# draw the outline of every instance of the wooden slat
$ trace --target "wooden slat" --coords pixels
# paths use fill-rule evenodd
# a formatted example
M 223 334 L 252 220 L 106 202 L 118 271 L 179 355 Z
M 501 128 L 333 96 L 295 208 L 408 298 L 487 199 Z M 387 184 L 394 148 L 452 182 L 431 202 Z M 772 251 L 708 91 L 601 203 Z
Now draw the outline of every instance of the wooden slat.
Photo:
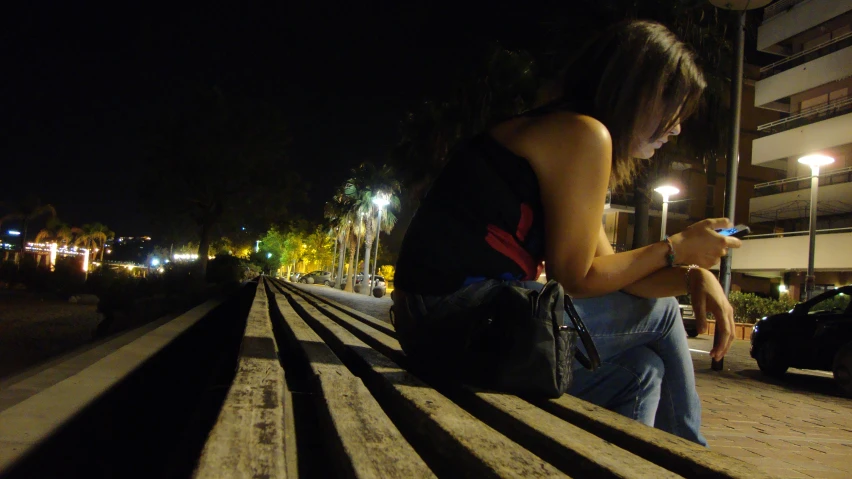
M 636 422 L 625 417 L 569 395 L 565 395 L 560 398 L 537 404 L 542 408 L 606 440 L 618 445 L 686 477 L 705 478 L 767 478 L 771 477 L 746 463 L 665 432 Z
M 263 477 L 274 479 L 298 476 L 286 473 L 297 471 L 297 466 L 285 462 L 295 460 L 295 441 L 289 441 L 285 450 L 285 408 L 293 409 L 289 398 L 285 394 L 285 383 L 284 372 L 279 362 L 269 314 L 269 307 L 263 280 L 260 279 L 248 317 L 240 352 L 236 374 L 221 409 L 217 422 L 209 435 L 194 475 L 195 478 L 246 478 Z
M 665 469 L 608 442 L 548 413 L 513 395 L 467 390 L 466 399 L 453 394 L 453 399 L 463 399 L 472 411 L 487 416 L 488 422 L 502 431 L 511 431 L 510 437 L 569 473 L 574 473 L 599 477 L 678 477 Z M 356 354 L 371 346 L 395 360 L 404 358 L 404 353 L 396 340 L 360 322 L 338 314 L 336 320 L 347 324 L 371 340 L 361 348 L 355 348 Z M 321 312 L 297 298 L 293 300 L 303 307 L 308 315 L 318 318 Z M 433 389 L 424 385 L 428 390 Z
M 451 475 L 471 477 L 567 477 L 564 473 L 496 431 L 384 356 L 373 349 L 336 323 L 323 315 L 299 296 L 293 295 L 292 299 L 304 317 L 339 356 L 351 358 L 359 364 L 359 371 L 371 390 L 382 399 L 385 407 L 401 427 L 408 426 L 442 463 L 453 466 Z
M 309 303 L 318 309 L 331 310 L 335 309 L 342 313 L 358 320 L 392 337 L 396 338 L 396 333 L 391 324 L 383 321 L 325 297 L 320 298 L 318 295 L 314 295 L 302 287 L 277 281 L 277 284 L 290 288 L 291 292 L 298 294 Z
M 340 473 L 351 477 L 366 478 L 409 478 L 434 477 L 433 473 L 393 424 L 359 378 L 355 377 L 323 341 L 296 313 L 282 294 L 276 294 L 274 299 L 295 345 L 303 352 L 315 377 L 319 391 L 320 409 L 327 414 L 327 425 L 326 438 L 336 453 L 334 463 L 344 465 Z

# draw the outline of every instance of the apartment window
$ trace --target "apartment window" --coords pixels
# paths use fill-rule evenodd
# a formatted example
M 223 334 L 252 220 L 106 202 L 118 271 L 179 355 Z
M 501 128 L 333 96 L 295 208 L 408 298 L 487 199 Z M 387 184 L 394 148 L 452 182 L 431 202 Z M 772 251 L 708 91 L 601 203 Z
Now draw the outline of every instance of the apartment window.
M 800 107 L 800 111 L 827 103 L 829 100 L 829 94 L 824 94 L 807 100 L 802 100 Z
M 837 29 L 832 32 L 831 35 L 832 39 L 833 39 L 850 32 L 852 29 L 849 24 L 845 26 Z
M 829 101 L 834 101 L 843 98 L 847 97 L 848 92 L 848 88 L 843 88 L 830 92 L 829 95 Z
M 830 40 L 831 38 L 831 33 L 827 33 L 817 38 L 804 42 L 803 47 L 803 51 L 807 51 L 817 46 Z

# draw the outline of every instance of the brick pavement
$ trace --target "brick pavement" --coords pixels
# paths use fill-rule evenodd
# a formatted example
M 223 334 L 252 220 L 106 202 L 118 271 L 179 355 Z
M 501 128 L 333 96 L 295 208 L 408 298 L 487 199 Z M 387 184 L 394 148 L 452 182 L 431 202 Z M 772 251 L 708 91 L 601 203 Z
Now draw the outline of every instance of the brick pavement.
M 791 370 L 782 381 L 764 377 L 748 354 L 749 341 L 736 341 L 725 361 L 725 370 L 721 372 L 710 371 L 710 359 L 706 353 L 692 352 L 698 390 L 702 403 L 703 431 L 712 449 L 743 460 L 778 478 L 852 478 L 852 399 L 842 397 L 835 387 L 830 372 Z M 693 350 L 709 351 L 713 337 L 702 336 L 689 341 Z

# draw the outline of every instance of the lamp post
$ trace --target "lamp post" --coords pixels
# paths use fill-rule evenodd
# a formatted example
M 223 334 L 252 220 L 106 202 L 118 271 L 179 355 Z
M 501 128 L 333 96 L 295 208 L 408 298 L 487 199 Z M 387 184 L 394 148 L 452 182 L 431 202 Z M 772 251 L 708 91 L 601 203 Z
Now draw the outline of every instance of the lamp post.
M 665 240 L 666 232 L 669 197 L 677 194 L 681 191 L 673 186 L 666 185 L 655 188 L 654 192 L 660 193 L 663 199 L 662 212 L 661 229 L 660 240 Z
M 809 301 L 813 297 L 815 277 L 814 268 L 815 244 L 815 235 L 817 216 L 817 207 L 819 180 L 819 172 L 820 166 L 828 165 L 834 163 L 834 158 L 828 156 L 815 154 L 802 157 L 798 159 L 799 163 L 810 166 L 811 170 L 811 185 L 810 200 L 809 223 L 809 242 L 808 261 L 806 283 L 806 296 Z
M 376 275 L 377 261 L 379 249 L 379 242 L 381 227 L 382 214 L 383 210 L 390 202 L 386 196 L 382 194 L 380 194 L 371 201 L 378 206 L 376 237 L 376 243 L 375 247 L 376 249 L 374 262 L 372 272 L 372 278 L 369 284 L 371 289 L 375 283 L 374 279 Z M 371 295 L 373 292 L 368 290 L 367 295 Z
M 773 0 L 708 0 L 712 5 L 719 8 L 734 11 L 736 15 L 736 21 L 734 27 L 734 58 L 732 64 L 731 80 L 730 103 L 729 139 L 727 157 L 726 186 L 724 204 L 724 214 L 733 224 L 735 213 L 737 178 L 738 174 L 739 146 L 744 58 L 745 31 L 746 11 L 765 7 Z M 726 295 L 730 292 L 731 280 L 731 256 L 722 257 L 720 268 L 720 282 Z
M 724 214 L 733 224 L 735 215 L 737 181 L 738 177 L 739 145 L 743 78 L 746 11 L 765 7 L 773 0 L 708 0 L 712 5 L 719 8 L 730 10 L 736 12 L 736 19 L 734 31 L 734 58 L 732 64 L 730 92 L 730 108 L 729 139 L 727 156 L 726 187 L 724 202 Z M 731 254 L 721 258 L 720 271 L 720 282 L 726 296 L 730 293 L 731 279 Z M 716 361 L 712 360 L 710 369 L 717 370 L 723 370 L 723 360 Z M 722 336 L 714 335 L 714 346 L 718 345 L 717 340 Z

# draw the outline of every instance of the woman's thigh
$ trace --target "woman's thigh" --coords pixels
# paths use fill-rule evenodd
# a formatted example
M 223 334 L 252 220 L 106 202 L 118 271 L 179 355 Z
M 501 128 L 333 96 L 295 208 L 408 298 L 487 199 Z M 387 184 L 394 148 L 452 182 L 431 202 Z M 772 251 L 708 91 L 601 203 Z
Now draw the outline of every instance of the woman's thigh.
M 602 361 L 608 361 L 633 348 L 652 344 L 668 334 L 673 328 L 677 328 L 680 321 L 679 308 L 674 298 L 662 298 L 654 299 L 642 298 L 621 292 L 616 292 L 598 297 L 572 300 L 578 312 L 594 340 Z

